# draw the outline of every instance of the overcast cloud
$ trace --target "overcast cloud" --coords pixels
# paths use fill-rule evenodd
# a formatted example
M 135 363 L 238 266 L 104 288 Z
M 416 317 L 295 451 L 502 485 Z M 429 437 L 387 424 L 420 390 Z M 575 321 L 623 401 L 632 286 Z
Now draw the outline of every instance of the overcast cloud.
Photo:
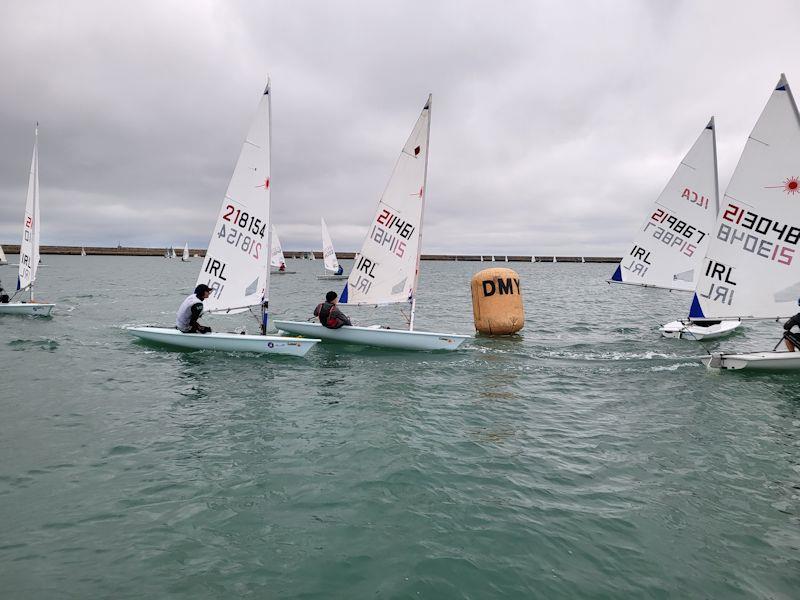
M 267 75 L 273 79 L 273 216 L 285 249 L 319 249 L 319 216 L 325 216 L 337 250 L 357 250 L 397 156 L 429 93 L 434 94 L 424 252 L 618 255 L 625 250 L 647 210 L 711 115 L 716 115 L 721 190 L 725 187 L 748 135 L 781 72 L 800 90 L 800 43 L 797 0 L 692 2 L 635 1 L 577 2 L 446 2 L 406 0 L 399 2 L 234 2 L 228 1 L 82 2 L 7 0 L 0 5 L 0 243 L 18 243 L 36 119 L 40 122 L 42 244 L 163 246 L 169 244 L 204 247 Z

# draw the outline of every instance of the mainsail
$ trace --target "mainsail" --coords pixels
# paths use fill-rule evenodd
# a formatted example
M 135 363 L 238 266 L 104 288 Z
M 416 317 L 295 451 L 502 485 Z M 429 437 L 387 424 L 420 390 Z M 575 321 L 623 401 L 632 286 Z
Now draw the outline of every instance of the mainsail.
M 340 299 L 341 303 L 368 305 L 376 305 L 407 302 L 413 302 L 418 278 L 421 235 L 425 194 L 430 126 L 431 96 L 427 101 L 410 135 L 401 152 L 382 196 L 360 252 L 356 254 L 353 268 Z
M 242 148 L 217 218 L 205 258 L 197 282 L 209 285 L 213 293 L 204 303 L 207 311 L 241 312 L 251 306 L 258 305 L 266 298 L 269 285 L 268 252 L 268 237 L 270 214 L 270 86 L 268 82 Z
M 271 257 L 270 266 L 278 268 L 282 265 L 285 265 L 286 261 L 278 235 L 273 224 L 271 231 L 272 236 L 271 243 Z
M 651 208 L 647 219 L 635 237 L 632 246 L 620 263 L 610 281 L 620 283 L 687 291 L 693 291 L 697 284 L 700 264 L 710 241 L 718 210 L 718 194 L 715 127 L 712 117 Z
M 727 188 L 705 257 L 689 315 L 691 319 L 779 318 L 790 316 L 797 312 L 797 299 L 800 294 L 800 257 L 798 251 L 800 236 L 800 116 L 785 75 L 779 80 L 745 145 L 743 153 Z
M 23 233 L 20 251 L 17 290 L 31 289 L 35 281 L 40 260 L 39 247 L 39 234 L 40 230 L 39 213 L 39 188 L 38 165 L 38 122 L 35 132 L 35 139 L 27 194 Z
M 2 247 L 1 245 L 0 248 L 0 265 L 4 265 L 7 264 L 7 259 Z
M 189 250 L 188 246 L 188 242 L 187 242 L 184 247 L 182 254 L 182 260 L 187 262 L 190 258 Z
M 322 250 L 325 270 L 330 271 L 334 273 L 338 272 L 339 265 L 327 227 L 323 217 L 321 219 L 322 243 Z

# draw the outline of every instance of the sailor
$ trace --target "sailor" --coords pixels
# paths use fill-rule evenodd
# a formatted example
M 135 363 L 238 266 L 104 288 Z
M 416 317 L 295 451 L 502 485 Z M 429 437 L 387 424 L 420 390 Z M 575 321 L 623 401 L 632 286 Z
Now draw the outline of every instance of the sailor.
M 788 351 L 793 352 L 800 346 L 800 334 L 791 331 L 792 327 L 796 326 L 800 327 L 800 312 L 787 320 L 783 325 L 784 330 L 784 341 Z M 800 305 L 800 297 L 798 300 L 798 305 Z
M 285 272 L 286 270 L 286 266 L 284 262 L 281 262 L 281 263 L 278 270 L 280 271 L 278 272 Z
M 210 333 L 212 327 L 201 325 L 198 321 L 203 312 L 203 301 L 208 298 L 211 292 L 211 288 L 204 284 L 199 284 L 195 289 L 182 303 L 178 310 L 176 318 L 176 328 L 184 333 Z
M 342 275 L 344 270 L 342 266 L 343 265 L 339 265 L 337 271 L 336 270 L 336 275 L 338 276 Z
M 10 302 L 10 299 L 8 295 L 2 287 L 2 283 L 0 281 L 0 303 L 1 303 L 5 304 Z
M 329 291 L 326 295 L 326 302 L 318 304 L 314 311 L 314 316 L 319 318 L 320 322 L 324 327 L 332 329 L 338 329 L 345 325 L 352 325 L 350 319 L 343 313 L 339 309 L 337 305 L 337 293 L 333 291 Z

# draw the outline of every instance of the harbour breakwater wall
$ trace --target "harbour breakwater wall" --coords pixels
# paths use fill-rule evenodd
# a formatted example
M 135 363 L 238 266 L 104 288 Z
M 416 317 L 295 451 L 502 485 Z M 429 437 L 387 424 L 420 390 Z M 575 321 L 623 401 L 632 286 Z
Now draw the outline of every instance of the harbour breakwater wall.
M 492 262 L 492 258 L 497 262 L 531 262 L 532 255 L 483 255 L 469 254 L 465 255 L 457 254 L 423 254 L 420 259 L 439 261 Z M 163 257 L 165 248 L 127 247 L 122 246 L 112 247 L 97 247 L 85 246 L 86 255 L 119 256 L 156 256 Z M 593 263 L 616 263 L 620 261 L 621 257 L 593 256 L 541 256 L 535 255 L 536 262 Z M 81 255 L 81 247 L 71 246 L 41 246 L 40 253 L 44 255 Z M 315 259 L 322 260 L 322 253 L 318 251 L 284 251 L 284 255 L 289 259 L 301 259 L 308 258 L 313 254 Z M 2 246 L 7 254 L 19 254 L 19 245 L 7 244 Z M 337 257 L 341 259 L 354 259 L 355 253 L 351 252 L 337 252 Z M 205 256 L 205 249 L 190 249 L 190 256 Z

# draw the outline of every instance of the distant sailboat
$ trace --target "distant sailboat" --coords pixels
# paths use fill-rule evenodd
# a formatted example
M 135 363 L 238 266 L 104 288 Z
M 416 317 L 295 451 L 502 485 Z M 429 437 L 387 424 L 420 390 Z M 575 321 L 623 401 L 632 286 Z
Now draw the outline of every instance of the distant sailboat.
M 84 247 L 82 247 L 81 250 L 81 256 L 84 257 L 87 255 Z
M 184 247 L 182 254 L 181 259 L 182 262 L 186 262 L 190 261 L 190 257 L 188 245 L 188 241 Z
M 322 246 L 322 250 L 324 265 L 324 274 L 316 276 L 318 279 L 333 280 L 345 280 L 349 277 L 343 274 L 342 270 L 336 256 L 335 252 L 324 218 L 321 218 Z
M 19 254 L 19 263 L 17 289 L 14 297 L 26 291 L 30 292 L 28 302 L 12 302 L 0 304 L 0 314 L 7 314 L 49 316 L 55 304 L 35 303 L 33 290 L 40 261 L 40 217 L 39 194 L 38 139 L 38 124 L 37 122 L 31 167 L 30 171 L 22 238 Z
M 555 256 L 553 256 L 553 261 L 551 262 L 555 263 L 559 262 L 557 261 L 557 257 Z
M 295 274 L 297 271 L 289 271 L 286 267 L 286 259 L 275 227 L 273 224 L 271 231 L 272 242 L 271 243 L 271 255 L 270 266 L 273 268 L 271 272 L 275 274 L 285 275 L 290 274 Z
M 2 246 L 0 246 L 0 265 L 7 265 L 8 263 L 6 256 L 3 250 Z

